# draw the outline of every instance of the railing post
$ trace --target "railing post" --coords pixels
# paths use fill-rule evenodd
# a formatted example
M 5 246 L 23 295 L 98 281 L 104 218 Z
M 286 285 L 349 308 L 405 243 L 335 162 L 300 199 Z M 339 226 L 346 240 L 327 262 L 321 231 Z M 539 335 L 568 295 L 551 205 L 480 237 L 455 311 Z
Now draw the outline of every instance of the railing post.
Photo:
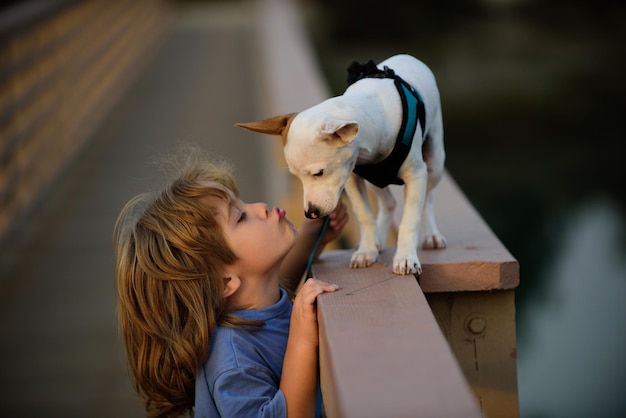
M 426 298 L 438 323 L 457 359 L 462 370 L 478 399 L 485 416 L 497 418 L 517 417 L 519 413 L 517 386 L 514 289 L 484 292 L 427 293 Z

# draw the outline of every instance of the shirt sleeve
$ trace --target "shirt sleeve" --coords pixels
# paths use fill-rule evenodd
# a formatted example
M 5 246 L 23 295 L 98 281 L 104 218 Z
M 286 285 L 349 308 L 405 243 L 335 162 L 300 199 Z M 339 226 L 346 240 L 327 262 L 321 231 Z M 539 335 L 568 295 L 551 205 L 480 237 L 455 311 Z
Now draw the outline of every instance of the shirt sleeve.
M 216 379 L 213 389 L 212 396 L 220 416 L 224 418 L 237 417 L 280 418 L 287 418 L 287 407 L 284 395 L 272 378 L 265 371 L 254 369 L 232 369 L 223 373 Z

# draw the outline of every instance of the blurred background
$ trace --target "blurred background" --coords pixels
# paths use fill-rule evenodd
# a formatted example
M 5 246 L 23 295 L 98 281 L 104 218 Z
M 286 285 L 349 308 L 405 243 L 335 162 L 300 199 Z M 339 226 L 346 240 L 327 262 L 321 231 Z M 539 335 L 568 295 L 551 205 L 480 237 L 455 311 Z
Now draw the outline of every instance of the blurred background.
M 623 130 L 626 63 L 626 4 L 618 1 L 448 0 L 433 2 L 390 0 L 370 6 L 355 0 L 326 0 L 317 2 L 317 13 L 310 26 L 322 67 L 336 95 L 345 87 L 345 66 L 353 60 L 378 62 L 392 54 L 405 51 L 425 61 L 436 74 L 442 98 L 448 170 L 499 238 L 520 262 L 521 285 L 516 290 L 519 401 L 521 417 L 618 417 L 626 413 L 626 398 L 621 394 L 626 380 L 626 303 L 626 195 L 625 134 Z
M 0 2 L 0 154 L 2 215 L 0 221 L 0 416 L 142 416 L 125 373 L 115 338 L 110 231 L 116 214 L 124 200 L 161 179 L 150 158 L 172 149 L 176 140 L 210 141 L 210 148 L 234 161 L 244 196 L 249 200 L 264 200 L 259 151 L 246 134 L 232 128 L 234 122 L 256 119 L 260 93 L 255 85 L 255 49 L 250 37 L 255 1 L 135 1 L 24 0 Z M 412 53 L 429 65 L 437 77 L 442 98 L 448 171 L 521 266 L 521 286 L 516 290 L 519 411 L 524 418 L 621 417 L 625 410 L 626 359 L 626 179 L 624 117 L 626 90 L 626 5 L 623 1 L 445 0 L 434 2 L 390 0 L 372 5 L 357 0 L 302 0 L 306 24 L 322 70 L 334 95 L 343 91 L 347 66 L 353 61 L 381 60 L 398 52 Z M 52 30 L 25 36 L 53 16 Z M 30 71 L 32 61 L 49 56 L 44 65 Z M 82 50 L 80 63 L 70 58 Z M 41 122 L 47 113 L 55 115 L 49 122 Z M 39 140 L 47 145 L 34 151 Z

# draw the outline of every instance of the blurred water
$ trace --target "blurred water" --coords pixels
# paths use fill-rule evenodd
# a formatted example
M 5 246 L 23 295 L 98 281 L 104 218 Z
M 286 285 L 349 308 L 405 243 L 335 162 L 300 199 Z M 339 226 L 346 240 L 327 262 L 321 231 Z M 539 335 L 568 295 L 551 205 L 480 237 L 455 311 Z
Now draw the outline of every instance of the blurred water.
M 626 411 L 623 389 L 626 382 L 626 333 L 626 306 L 623 302 L 626 295 L 626 260 L 623 249 L 624 219 L 610 200 L 603 199 L 588 202 L 571 210 L 563 219 L 566 226 L 556 238 L 558 251 L 545 268 L 546 285 L 538 298 L 528 297 L 524 315 L 518 317 L 518 323 L 525 331 L 518 343 L 518 373 L 520 406 L 523 417 L 619 417 Z
M 465 1 L 446 0 L 435 5 L 398 0 L 386 1 L 388 14 L 379 8 L 367 10 L 351 0 L 324 3 L 311 30 L 326 74 L 336 94 L 343 90 L 346 65 L 353 60 L 381 59 L 403 51 L 423 59 L 436 73 L 442 97 L 448 170 L 504 244 L 520 262 L 521 282 L 516 294 L 520 415 L 524 418 L 618 417 L 626 414 L 626 398 L 621 394 L 626 380 L 626 304 L 622 301 L 626 296 L 626 171 L 623 130 L 626 63 L 626 6 L 617 1 Z M 356 7 L 363 12 L 357 19 L 352 15 Z

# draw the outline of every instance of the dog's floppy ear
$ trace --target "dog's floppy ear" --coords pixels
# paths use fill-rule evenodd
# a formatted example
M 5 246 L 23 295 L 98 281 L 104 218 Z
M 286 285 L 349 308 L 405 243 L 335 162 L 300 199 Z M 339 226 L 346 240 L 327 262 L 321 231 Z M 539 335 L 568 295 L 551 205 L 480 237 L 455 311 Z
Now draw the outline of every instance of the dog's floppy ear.
M 325 134 L 332 135 L 336 139 L 341 139 L 344 143 L 351 144 L 356 136 L 359 130 L 359 126 L 357 122 L 353 121 L 337 120 L 334 119 L 325 121 L 321 131 Z
M 287 129 L 293 119 L 298 113 L 290 113 L 277 116 L 259 121 L 246 123 L 236 123 L 235 126 L 247 129 L 254 132 L 262 133 L 272 135 L 282 135 L 284 144 L 286 141 L 286 137 Z

